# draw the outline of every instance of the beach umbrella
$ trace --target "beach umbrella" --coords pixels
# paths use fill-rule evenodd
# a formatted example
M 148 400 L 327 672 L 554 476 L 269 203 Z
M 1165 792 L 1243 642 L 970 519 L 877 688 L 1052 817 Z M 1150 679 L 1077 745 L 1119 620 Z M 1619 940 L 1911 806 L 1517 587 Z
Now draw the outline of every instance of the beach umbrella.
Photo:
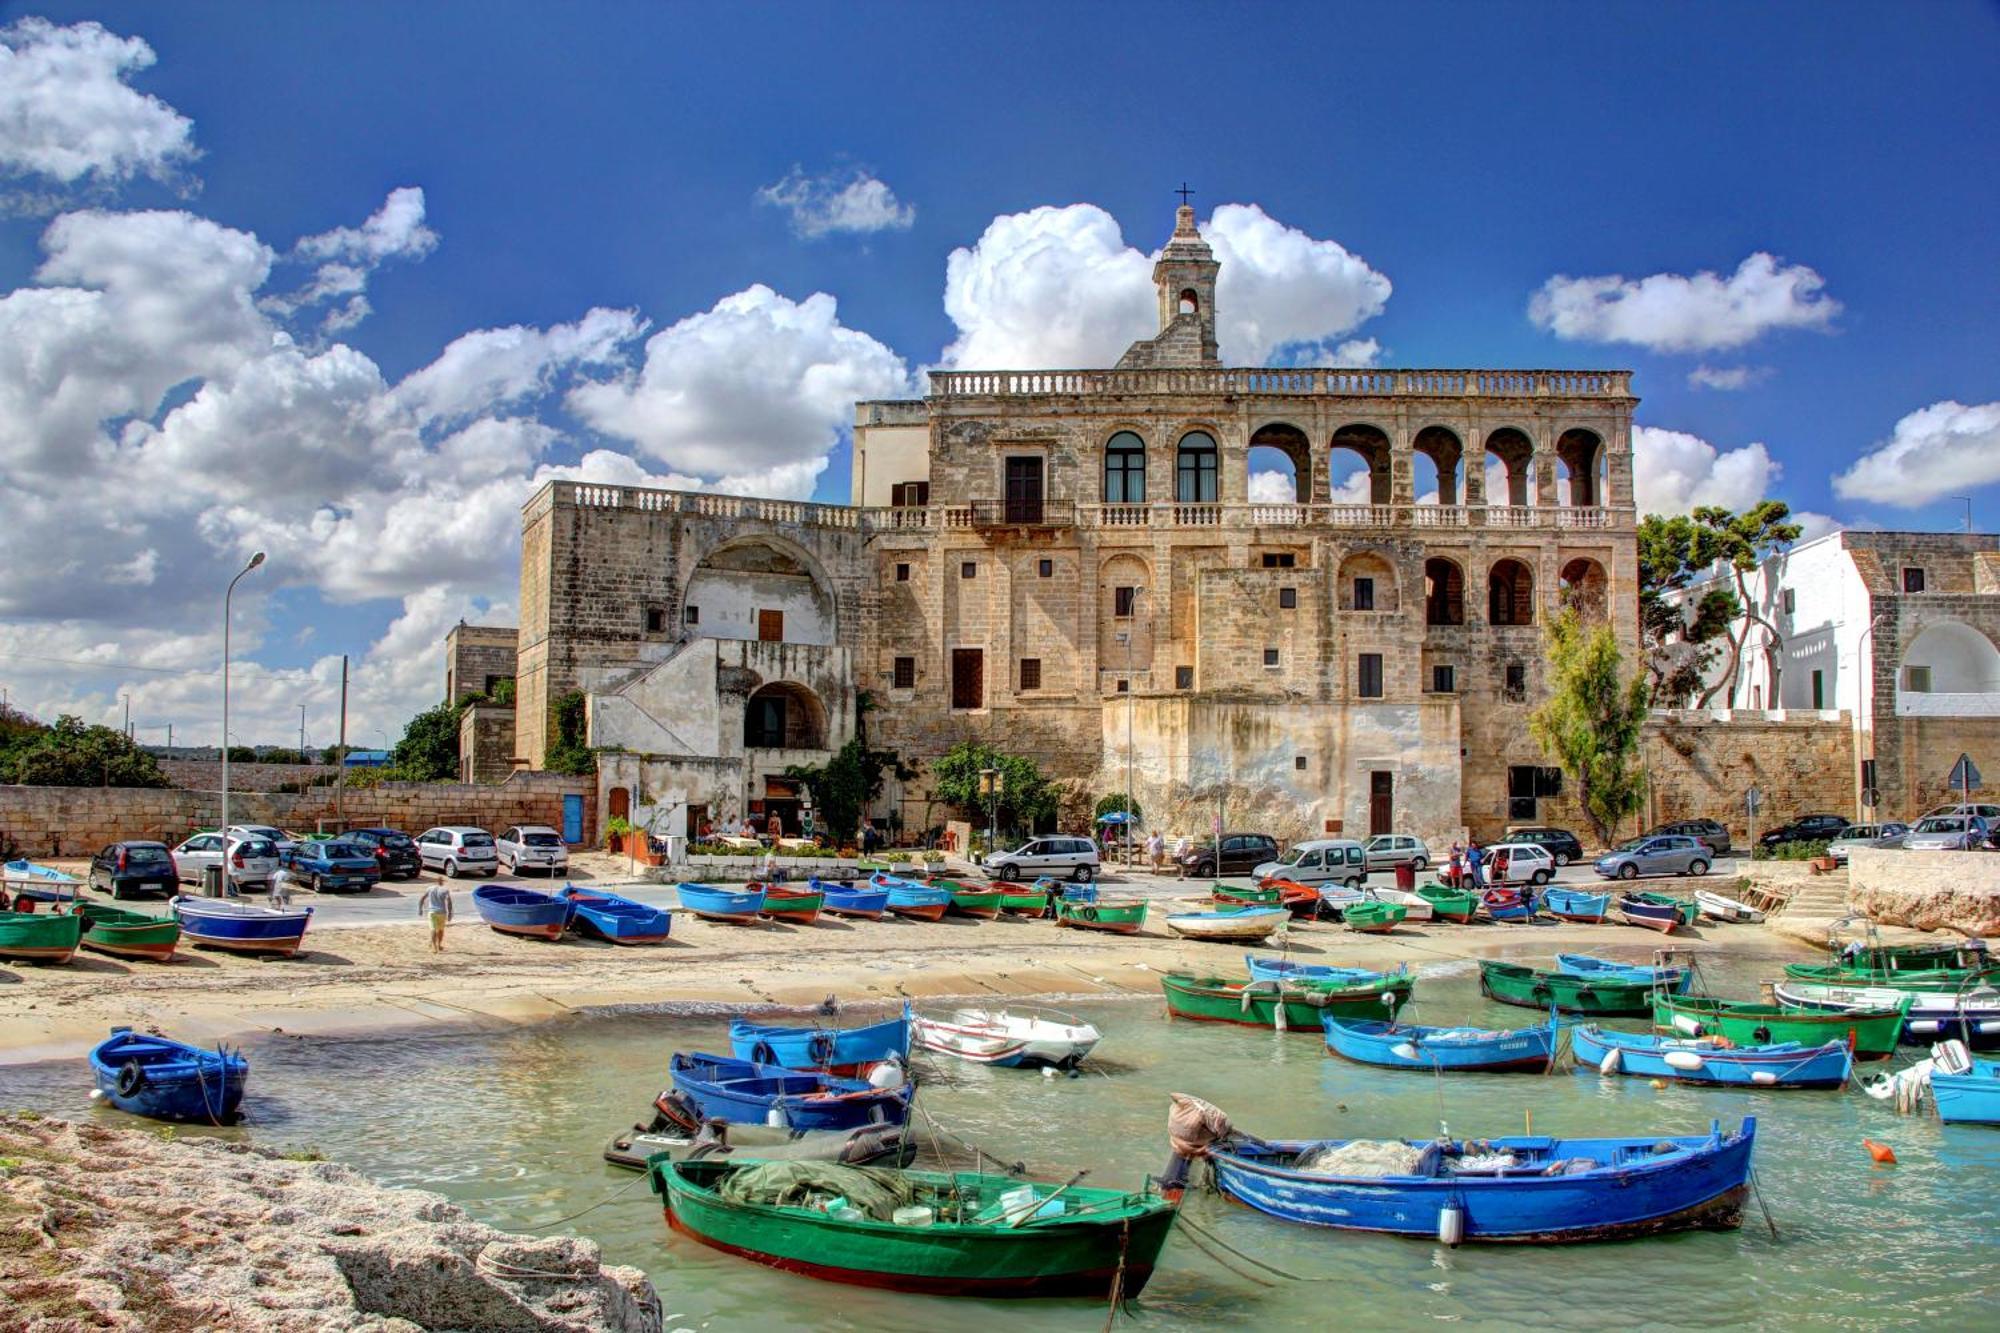
M 1097 822 L 1101 824 L 1122 825 L 1128 823 L 1136 823 L 1140 821 L 1120 810 L 1100 815 Z

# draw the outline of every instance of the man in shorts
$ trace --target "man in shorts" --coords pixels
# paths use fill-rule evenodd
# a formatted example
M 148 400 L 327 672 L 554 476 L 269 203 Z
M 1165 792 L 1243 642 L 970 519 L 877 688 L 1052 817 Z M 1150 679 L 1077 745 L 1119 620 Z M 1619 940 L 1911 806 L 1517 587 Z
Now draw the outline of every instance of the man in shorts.
M 429 885 L 419 899 L 418 912 L 420 917 L 428 916 L 431 929 L 430 952 L 443 953 L 445 928 L 452 918 L 453 911 L 451 893 L 441 876 Z

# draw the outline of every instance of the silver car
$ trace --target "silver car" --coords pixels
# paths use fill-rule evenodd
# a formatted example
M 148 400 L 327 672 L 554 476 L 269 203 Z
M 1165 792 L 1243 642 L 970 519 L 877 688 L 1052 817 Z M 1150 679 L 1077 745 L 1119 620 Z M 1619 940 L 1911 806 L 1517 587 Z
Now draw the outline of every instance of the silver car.
M 1427 846 L 1422 840 L 1410 835 L 1385 834 L 1372 837 L 1364 844 L 1367 871 L 1371 872 L 1394 869 L 1406 863 L 1419 873 L 1430 864 Z
M 498 864 L 494 838 L 489 832 L 472 826 L 440 826 L 426 831 L 414 840 L 424 868 L 441 870 L 445 876 L 454 878 L 463 873 L 492 876 L 497 873 Z
M 532 870 L 545 872 L 552 877 L 566 872 L 568 867 L 567 848 L 558 832 L 546 826 L 513 826 L 505 830 L 496 841 L 496 850 L 499 866 L 510 873 L 521 874 Z
M 1904 837 L 1903 848 L 1914 851 L 1939 850 L 1969 850 L 1984 846 L 1990 831 L 1987 821 L 1976 815 L 1944 815 L 1924 818 Z
M 180 880 L 199 885 L 204 868 L 221 864 L 226 865 L 225 878 L 233 888 L 268 887 L 279 866 L 277 845 L 265 838 L 225 838 L 218 832 L 204 832 L 192 836 L 173 850 L 173 856 Z
M 1089 882 L 1096 876 L 1100 862 L 1100 855 L 1094 843 L 1088 838 L 1065 836 L 1047 836 L 1034 839 L 1017 849 L 996 854 L 986 865 L 992 879 L 1004 881 L 1036 878 L 1045 875 L 1065 876 L 1079 883 Z
M 1862 824 L 1850 825 L 1828 843 L 1827 854 L 1838 863 L 1846 864 L 1850 850 L 1856 847 L 1879 849 L 1899 848 L 1903 846 L 1905 836 L 1909 831 L 1909 826 L 1898 821 L 1878 824 Z
M 1703 876 L 1712 864 L 1714 853 L 1708 846 L 1694 837 L 1683 835 L 1661 835 L 1634 839 L 1620 846 L 1595 862 L 1596 872 L 1605 877 L 1629 880 L 1644 875 L 1679 874 Z

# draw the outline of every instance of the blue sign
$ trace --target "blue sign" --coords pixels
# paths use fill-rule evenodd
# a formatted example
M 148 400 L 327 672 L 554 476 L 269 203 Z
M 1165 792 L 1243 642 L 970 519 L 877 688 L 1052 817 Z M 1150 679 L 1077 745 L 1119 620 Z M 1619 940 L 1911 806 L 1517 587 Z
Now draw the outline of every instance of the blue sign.
M 1948 779 L 1949 786 L 1955 789 L 1966 791 L 1983 786 L 1983 780 L 1979 770 L 1967 754 L 1961 754 L 1953 768 Z

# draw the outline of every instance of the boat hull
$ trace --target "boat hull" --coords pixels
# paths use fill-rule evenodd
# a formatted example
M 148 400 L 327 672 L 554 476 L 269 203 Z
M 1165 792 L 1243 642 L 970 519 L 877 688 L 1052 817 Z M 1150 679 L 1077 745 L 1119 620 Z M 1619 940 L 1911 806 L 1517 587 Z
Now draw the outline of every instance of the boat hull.
M 1718 1035 L 1740 1045 L 1763 1045 L 1788 1041 L 1817 1046 L 1836 1040 L 1849 1042 L 1858 1061 L 1886 1059 L 1895 1053 L 1904 1019 L 1902 1008 L 1861 1014 L 1784 1009 L 1780 1006 L 1705 1000 L 1693 997 L 1656 996 L 1652 1005 L 1654 1027 L 1686 1036 Z
M 1562 1012 L 1607 1016 L 1646 1014 L 1651 1006 L 1651 984 L 1644 982 L 1600 979 L 1557 972 L 1546 972 L 1509 964 L 1482 961 L 1480 981 L 1482 993 L 1498 1002 L 1546 1011 L 1552 1006 Z
M 1276 1029 L 1282 1011 L 1285 1030 L 1319 1036 L 1324 1013 L 1371 1018 L 1390 1016 L 1408 1000 L 1414 984 L 1409 976 L 1391 975 L 1379 981 L 1355 986 L 1323 987 L 1302 983 L 1247 983 L 1219 978 L 1197 978 L 1180 973 L 1161 977 L 1169 1015 L 1173 1018 Z
M 79 947 L 84 931 L 84 918 L 71 913 L 52 912 L 0 912 L 0 959 L 47 964 L 68 963 Z
M 1387 934 L 1405 921 L 1408 910 L 1399 905 L 1379 902 L 1362 902 L 1350 906 L 1343 912 L 1343 921 L 1350 931 L 1369 934 Z
M 784 1126 L 793 1130 L 850 1130 L 871 1124 L 906 1124 L 910 1102 L 909 1088 L 876 1089 L 864 1081 L 710 1056 L 675 1054 L 670 1066 L 674 1087 L 696 1104 L 705 1116 L 736 1122 L 768 1123 L 774 1111 L 781 1115 Z
M 1322 1018 L 1327 1047 L 1340 1056 L 1361 1064 L 1426 1072 L 1545 1072 L 1552 1063 L 1558 1028 L 1553 1023 L 1539 1028 L 1487 1030 L 1476 1039 L 1454 1041 L 1447 1035 L 1464 1029 L 1400 1026 L 1379 1020 L 1349 1020 L 1327 1015 Z
M 1972 1072 L 1960 1075 L 1943 1074 L 1933 1071 L 1930 1078 L 1932 1096 L 1940 1118 L 1945 1123 L 1966 1123 L 2000 1125 L 2000 1062 L 1974 1060 Z
M 1646 895 L 1627 894 L 1620 898 L 1617 905 L 1617 913 L 1627 924 L 1651 929 L 1670 934 L 1682 927 L 1693 925 L 1698 908 L 1692 903 L 1682 903 L 1676 900 L 1653 901 Z
M 1050 895 L 1046 890 L 1025 892 L 1017 890 L 1003 892 L 1000 907 L 1002 912 L 1015 915 L 1040 916 L 1048 909 Z
M 1768 1089 L 1834 1089 L 1845 1085 L 1852 1072 L 1853 1056 L 1844 1042 L 1837 1041 L 1816 1047 L 1801 1046 L 1780 1052 L 1767 1047 L 1690 1048 L 1695 1044 L 1634 1034 L 1608 1033 L 1587 1024 L 1572 1030 L 1572 1045 L 1579 1073 L 1600 1069 L 1614 1050 L 1618 1057 L 1609 1073 L 1706 1085 Z
M 802 924 L 810 924 L 816 921 L 825 903 L 824 893 L 816 890 L 798 890 L 765 885 L 765 898 L 760 914 L 767 919 Z
M 110 956 L 160 962 L 170 961 L 180 941 L 182 932 L 179 922 L 170 918 L 160 918 L 86 902 L 81 910 L 87 921 L 80 947 Z
M 1128 935 L 1137 933 L 1144 924 L 1146 906 L 1143 902 L 1127 904 L 1107 904 L 1099 902 L 1072 902 L 1065 899 L 1056 906 L 1056 925 Z
M 696 884 L 682 884 L 677 887 L 677 895 L 683 908 L 702 919 L 731 924 L 756 924 L 759 920 L 765 896 L 762 890 L 724 890 Z
M 115 1029 L 112 1037 L 89 1052 L 95 1085 L 105 1102 L 127 1113 L 155 1119 L 206 1124 L 224 1124 L 236 1119 L 247 1082 L 248 1066 L 242 1055 L 232 1052 L 206 1051 L 167 1039 Z M 139 1070 L 136 1079 L 124 1072 L 130 1066 Z
M 757 1024 L 741 1018 L 731 1020 L 730 1039 L 732 1058 L 757 1064 L 799 1070 L 822 1070 L 838 1074 L 851 1074 L 892 1057 L 907 1061 L 911 1040 L 908 1006 L 898 1017 L 859 1027 L 838 1029 Z
M 1834 1013 L 1875 1012 L 1907 1005 L 1900 1039 L 1907 1044 L 1931 1045 L 1944 1040 L 1959 1040 L 1972 1049 L 1990 1049 L 2000 1044 L 2000 996 L 1990 989 L 1959 995 L 1936 992 L 1901 992 L 1885 988 L 1857 988 L 1824 986 L 1812 983 L 1780 982 L 1773 990 L 1777 1003 L 1787 1009 Z
M 879 877 L 875 882 L 888 891 L 887 910 L 892 914 L 916 920 L 939 921 L 953 901 L 950 889 Z
M 1259 941 L 1267 938 L 1289 920 L 1289 913 L 1280 907 L 1229 913 L 1207 913 L 1173 914 L 1166 917 L 1166 924 L 1173 933 L 1189 939 L 1230 942 Z
M 1000 1068 L 1049 1068 L 1065 1070 L 1076 1068 L 1102 1038 L 1093 1026 L 1047 1023 L 1029 1026 L 1007 1024 L 1004 1011 L 996 1020 L 987 1015 L 960 1012 L 947 1019 L 914 1018 L 911 1025 L 914 1043 L 926 1050 Z
M 888 908 L 889 890 L 877 887 L 852 887 L 812 881 L 823 895 L 825 912 L 831 915 L 856 919 L 879 920 Z
M 309 907 L 289 911 L 260 907 L 231 907 L 182 896 L 173 900 L 175 916 L 182 929 L 182 939 L 195 947 L 253 954 L 293 955 L 300 949 L 313 909 Z
M 1473 920 L 1480 908 L 1480 899 L 1476 893 L 1451 890 L 1440 886 L 1429 886 L 1414 891 L 1432 904 L 1434 918 L 1457 924 L 1468 924 Z
M 640 945 L 661 943 L 670 937 L 671 913 L 615 894 L 581 891 L 568 887 L 559 896 L 573 906 L 567 928 L 574 933 L 616 945 Z
M 1652 985 L 1662 985 L 1676 993 L 1685 993 L 1692 979 L 1692 970 L 1683 967 L 1621 964 L 1587 955 L 1558 953 L 1556 959 L 1558 972 L 1584 977 L 1632 981 Z
M 558 940 L 569 925 L 573 910 L 572 902 L 566 898 L 530 890 L 483 884 L 473 892 L 473 904 L 480 917 L 495 931 L 506 935 L 546 940 Z
M 1606 920 L 1612 899 L 1609 893 L 1588 893 L 1552 886 L 1543 893 L 1542 908 L 1549 914 L 1562 920 L 1580 923 L 1600 923 Z
M 995 919 L 1000 913 L 1003 901 L 1007 895 L 999 890 L 972 889 L 954 885 L 949 890 L 947 914 L 978 919 Z

